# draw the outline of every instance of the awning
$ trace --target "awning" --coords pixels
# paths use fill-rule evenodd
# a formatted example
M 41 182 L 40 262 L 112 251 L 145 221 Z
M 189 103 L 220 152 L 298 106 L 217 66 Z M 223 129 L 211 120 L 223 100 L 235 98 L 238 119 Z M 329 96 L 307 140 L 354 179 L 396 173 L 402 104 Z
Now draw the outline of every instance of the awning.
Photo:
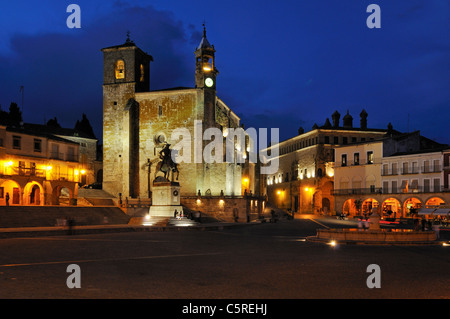
M 450 213 L 450 208 L 441 208 L 439 209 L 438 209 L 432 214 L 437 215 L 449 215 Z
M 429 215 L 433 213 L 433 212 L 437 210 L 436 208 L 421 208 L 418 212 L 419 215 Z

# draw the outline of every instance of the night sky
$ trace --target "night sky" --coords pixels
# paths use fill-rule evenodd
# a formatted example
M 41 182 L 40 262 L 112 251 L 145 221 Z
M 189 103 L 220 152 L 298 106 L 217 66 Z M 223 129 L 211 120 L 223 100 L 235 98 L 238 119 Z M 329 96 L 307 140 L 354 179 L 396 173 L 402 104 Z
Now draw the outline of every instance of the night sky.
M 359 114 L 363 108 L 368 112 L 368 127 L 385 129 L 390 121 L 398 131 L 420 130 L 423 135 L 442 143 L 450 143 L 450 0 L 345 0 L 283 0 L 279 1 L 257 0 L 157 0 L 151 1 L 49 0 L 4 1 L 0 7 L 0 103 L 3 110 L 8 110 L 10 103 L 17 102 L 22 109 L 25 122 L 42 123 L 55 116 L 63 127 L 73 127 L 85 112 L 99 139 L 102 134 L 102 48 L 125 43 L 127 30 L 135 44 L 155 58 L 151 68 L 151 90 L 181 86 L 194 87 L 194 51 L 201 39 L 203 21 L 206 23 L 208 40 L 216 47 L 217 85 L 218 96 L 239 115 L 246 127 L 278 127 L 282 140 L 296 135 L 300 126 L 309 131 L 315 123 L 322 126 L 336 109 L 343 115 L 349 110 L 354 119 L 353 126 L 359 126 Z M 68 29 L 66 6 L 76 2 L 81 8 L 81 29 Z M 368 29 L 366 7 L 373 2 L 381 7 L 381 29 Z M 24 85 L 24 104 L 19 88 Z

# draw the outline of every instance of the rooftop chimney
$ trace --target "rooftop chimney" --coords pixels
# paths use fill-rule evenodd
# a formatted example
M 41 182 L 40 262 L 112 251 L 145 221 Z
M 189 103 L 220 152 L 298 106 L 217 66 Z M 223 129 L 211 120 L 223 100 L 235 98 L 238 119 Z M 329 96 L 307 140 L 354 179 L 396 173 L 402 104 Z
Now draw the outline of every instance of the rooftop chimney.
M 361 113 L 360 114 L 360 125 L 361 129 L 367 129 L 367 119 L 368 113 L 363 109 Z
M 336 111 L 332 114 L 333 128 L 337 128 L 339 127 L 340 113 L 339 115 L 338 111 Z

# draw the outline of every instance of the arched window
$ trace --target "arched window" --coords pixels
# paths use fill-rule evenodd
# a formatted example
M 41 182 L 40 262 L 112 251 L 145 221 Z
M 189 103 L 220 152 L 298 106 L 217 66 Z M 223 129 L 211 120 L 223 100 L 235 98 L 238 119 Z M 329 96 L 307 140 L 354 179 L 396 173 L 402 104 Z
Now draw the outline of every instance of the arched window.
M 125 77 L 125 64 L 123 60 L 118 60 L 115 65 L 115 78 L 118 79 L 124 79 Z
M 203 66 L 202 64 L 203 71 L 208 72 L 212 70 L 213 70 L 213 62 L 211 58 L 207 56 L 204 56 L 203 59 Z

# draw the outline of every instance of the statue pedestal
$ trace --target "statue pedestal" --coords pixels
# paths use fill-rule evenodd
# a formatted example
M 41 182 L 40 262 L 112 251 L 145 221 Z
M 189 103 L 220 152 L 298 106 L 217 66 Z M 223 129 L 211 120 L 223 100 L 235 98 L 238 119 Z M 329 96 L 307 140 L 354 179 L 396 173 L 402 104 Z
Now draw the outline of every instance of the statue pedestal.
M 152 195 L 152 205 L 150 206 L 149 213 L 150 217 L 174 217 L 175 209 L 180 214 L 183 210 L 180 204 L 180 186 L 178 182 L 163 181 L 153 182 Z

